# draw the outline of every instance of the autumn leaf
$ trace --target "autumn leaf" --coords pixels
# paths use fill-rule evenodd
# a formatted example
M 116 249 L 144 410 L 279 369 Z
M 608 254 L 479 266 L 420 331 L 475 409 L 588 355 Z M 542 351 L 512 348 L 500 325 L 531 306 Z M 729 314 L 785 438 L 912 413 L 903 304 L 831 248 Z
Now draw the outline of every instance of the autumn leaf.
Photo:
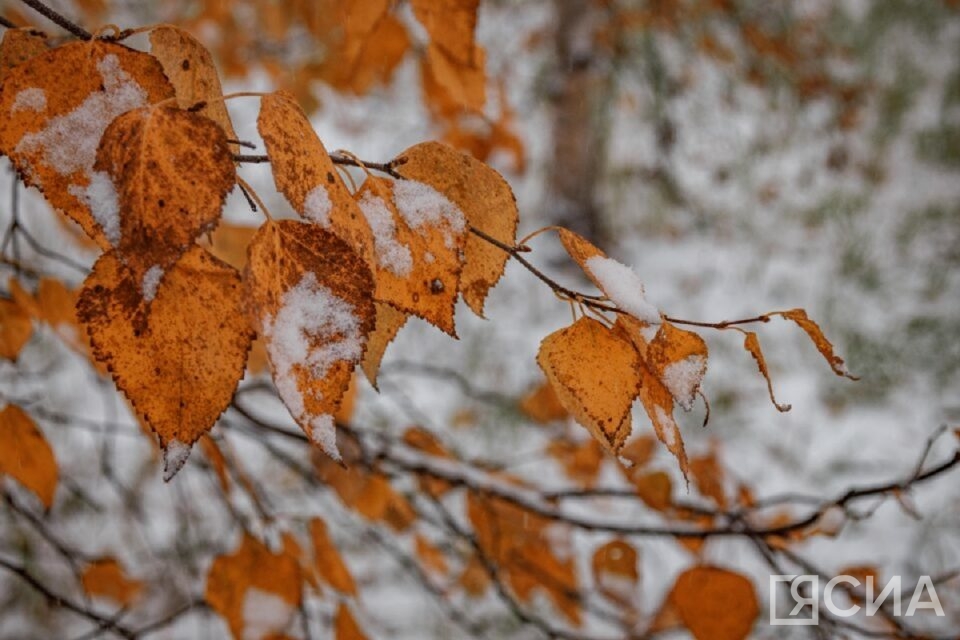
M 125 112 L 174 97 L 174 91 L 155 58 L 112 42 L 97 39 L 90 42 L 70 43 L 35 56 L 8 71 L 0 90 L 0 153 L 9 157 L 28 185 L 37 186 L 53 206 L 73 219 L 104 249 L 109 249 L 119 233 L 117 201 L 102 172 L 94 169 L 98 146 L 102 135 L 114 118 Z
M 749 636 L 759 611 L 759 606 L 753 584 L 746 576 L 720 568 L 708 566 L 698 566 L 683 572 L 677 579 L 668 597 L 668 606 L 675 608 L 685 626 L 697 640 L 742 640 Z
M 339 460 L 334 419 L 351 379 L 354 368 L 363 358 L 367 337 L 374 327 L 373 284 L 370 274 L 363 262 L 343 241 L 317 225 L 290 220 L 266 222 L 251 242 L 245 278 L 253 324 L 265 341 L 278 393 L 291 414 L 310 439 L 332 457 Z
M 91 596 L 100 596 L 108 598 L 125 607 L 129 606 L 139 598 L 144 588 L 143 582 L 129 578 L 120 563 L 114 558 L 106 557 L 95 560 L 86 566 L 82 573 L 81 580 L 84 591 Z
M 690 472 L 697 490 L 704 496 L 710 498 L 722 509 L 726 509 L 728 502 L 725 490 L 725 474 L 720 462 L 715 448 L 705 455 L 690 458 Z
M 541 343 L 537 361 L 554 388 L 561 403 L 576 419 L 580 424 L 588 428 L 596 439 L 615 455 L 631 432 L 630 408 L 640 389 L 640 358 L 631 343 L 598 321 L 588 317 L 582 317 L 572 325 L 547 336 Z
M 544 381 L 525 395 L 520 401 L 519 408 L 528 418 L 540 424 L 545 424 L 566 418 L 569 414 L 561 402 L 552 384 L 548 381 Z
M 519 214 L 512 190 L 500 174 L 481 162 L 444 144 L 436 142 L 425 142 L 404 150 L 393 162 L 402 176 L 430 185 L 459 207 L 470 226 L 508 246 L 514 246 Z M 509 254 L 473 233 L 466 237 L 464 249 L 463 268 L 460 278 L 460 291 L 464 300 L 476 314 L 482 317 L 485 300 L 490 290 L 502 277 Z
M 448 54 L 451 58 L 464 65 L 471 65 L 475 63 L 475 54 L 474 33 L 476 28 L 479 0 L 412 0 L 412 6 L 417 20 L 423 25 L 430 37 L 431 42 Z
M 744 347 L 753 357 L 761 374 L 764 378 L 766 382 L 770 399 L 779 412 L 785 412 L 791 410 L 791 405 L 787 404 L 781 404 L 776 401 L 768 368 L 756 333 L 744 331 Z
M 23 307 L 14 300 L 0 298 L 0 357 L 10 360 L 16 360 L 20 352 L 32 335 L 33 327 L 30 315 Z
M 482 113 L 486 100 L 485 51 L 480 47 L 475 47 L 474 64 L 465 64 L 456 60 L 432 42 L 427 47 L 426 51 L 420 62 L 422 90 L 425 102 L 433 114 L 441 118 L 451 118 L 464 113 Z
M 0 449 L 0 474 L 9 475 L 35 494 L 48 510 L 52 507 L 59 478 L 59 469 L 52 449 L 40 430 L 29 415 L 16 405 L 9 404 L 0 411 L 0 433 L 4 444 Z
M 547 453 L 561 464 L 568 478 L 585 488 L 591 488 L 595 485 L 604 457 L 604 451 L 600 443 L 594 437 L 579 443 L 563 440 L 552 440 L 547 447 Z
M 334 634 L 335 640 L 367 640 L 367 636 L 362 631 L 349 609 L 344 603 L 340 603 L 337 610 L 334 621 Z
M 185 252 L 202 233 L 212 230 L 219 219 L 227 195 L 236 183 L 235 165 L 223 130 L 207 117 L 172 107 L 147 107 L 129 111 L 115 119 L 104 132 L 98 152 L 91 184 L 87 191 L 90 201 L 102 204 L 101 212 L 107 237 L 137 278 L 141 280 L 141 292 L 146 301 L 150 302 L 167 269 Z M 112 207 L 112 218 L 108 220 L 107 203 Z
M 0 82 L 2 82 L 12 68 L 43 53 L 48 50 L 47 38 L 45 34 L 35 29 L 27 27 L 6 29 L 0 42 Z
M 612 599 L 629 607 L 635 596 L 640 578 L 638 564 L 639 560 L 637 550 L 626 541 L 621 539 L 614 539 L 597 548 L 592 556 L 591 567 L 594 581 L 600 591 Z
M 440 549 L 421 534 L 415 534 L 415 552 L 422 566 L 431 573 L 441 577 L 446 575 L 448 571 L 448 567 L 446 557 Z
M 174 87 L 179 108 L 187 110 L 199 103 L 205 103 L 196 112 L 212 120 L 220 126 L 228 140 L 237 140 L 223 97 L 220 79 L 210 52 L 198 41 L 183 29 L 170 25 L 162 25 L 150 31 L 151 52 L 160 62 L 166 75 Z
M 407 322 L 409 315 L 386 303 L 380 302 L 375 302 L 376 316 L 375 328 L 368 338 L 367 350 L 361 363 L 361 367 L 368 380 L 374 388 L 378 388 L 377 379 L 382 359 L 388 346 Z
M 429 431 L 421 427 L 411 427 L 404 432 L 403 441 L 406 445 L 434 457 L 445 459 L 455 459 L 454 455 L 444 446 L 438 438 Z M 452 486 L 448 481 L 424 474 L 418 478 L 418 484 L 423 491 L 429 495 L 438 498 L 448 491 Z
M 708 349 L 702 338 L 696 333 L 678 328 L 668 321 L 662 321 L 656 335 L 649 344 L 644 358 L 654 375 L 661 381 L 675 401 L 687 412 L 691 409 L 699 391 L 707 366 Z
M 655 471 L 634 475 L 632 479 L 638 495 L 645 504 L 656 511 L 666 511 L 672 504 L 672 483 L 668 474 L 662 471 Z
M 859 378 L 850 374 L 847 370 L 843 359 L 835 354 L 832 344 L 827 340 L 818 324 L 809 318 L 805 310 L 798 308 L 787 311 L 780 312 L 770 315 L 780 315 L 784 318 L 792 321 L 805 331 L 821 354 L 826 360 L 836 375 L 846 377 L 852 380 L 858 380 Z
M 357 589 L 354 579 L 329 535 L 326 523 L 320 518 L 313 518 L 310 522 L 310 534 L 312 539 L 315 564 L 314 565 L 316 571 L 323 581 L 338 591 L 353 596 L 357 596 Z
M 244 534 L 240 545 L 233 554 L 219 556 L 214 560 L 208 572 L 205 599 L 212 609 L 225 618 L 234 638 L 259 637 L 267 633 L 281 631 L 301 601 L 301 570 L 295 554 L 288 548 L 276 555 L 260 542 L 248 534 Z
M 355 41 L 355 46 L 348 46 L 352 59 L 348 60 L 340 56 L 331 56 L 321 69 L 321 76 L 332 86 L 342 91 L 348 91 L 358 95 L 364 95 L 377 84 L 384 84 L 388 82 L 410 48 L 411 42 L 406 28 L 400 20 L 392 15 L 386 14 L 378 21 L 369 34 L 364 34 L 360 40 Z
M 96 358 L 107 365 L 119 389 L 129 398 L 138 413 L 158 436 L 165 453 L 165 479 L 171 479 L 185 461 L 194 442 L 211 428 L 229 404 L 243 371 L 252 335 L 245 318 L 239 273 L 196 246 L 169 269 L 148 308 L 139 284 L 114 251 L 102 255 L 85 281 L 76 310 L 91 337 Z

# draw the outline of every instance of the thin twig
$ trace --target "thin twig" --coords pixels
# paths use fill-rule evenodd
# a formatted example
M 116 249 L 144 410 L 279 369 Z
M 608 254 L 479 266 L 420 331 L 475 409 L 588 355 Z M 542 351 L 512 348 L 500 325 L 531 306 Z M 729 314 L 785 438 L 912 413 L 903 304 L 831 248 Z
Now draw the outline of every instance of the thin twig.
M 81 39 L 86 40 L 90 40 L 93 38 L 92 34 L 75 23 L 38 0 L 20 0 L 24 3 L 45 17 Z

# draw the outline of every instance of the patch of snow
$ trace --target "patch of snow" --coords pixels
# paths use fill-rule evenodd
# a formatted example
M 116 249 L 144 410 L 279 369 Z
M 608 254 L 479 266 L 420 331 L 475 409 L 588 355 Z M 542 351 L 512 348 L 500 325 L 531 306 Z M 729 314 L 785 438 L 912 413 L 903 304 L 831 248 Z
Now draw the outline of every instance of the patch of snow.
M 304 214 L 307 218 L 316 223 L 325 229 L 330 227 L 330 216 L 332 209 L 332 203 L 326 188 L 322 185 L 318 185 L 307 194 L 304 200 Z
M 251 586 L 246 591 L 243 601 L 242 615 L 243 625 L 243 640 L 260 640 L 274 634 L 281 632 L 289 623 L 295 607 L 277 595 Z
M 163 478 L 165 482 L 169 482 L 183 466 L 187 460 L 191 452 L 191 446 L 184 443 L 176 438 L 168 442 L 163 452 L 164 466 Z
M 593 256 L 586 261 L 586 266 L 599 285 L 601 289 L 618 307 L 644 322 L 650 325 L 659 325 L 661 321 L 659 310 L 645 299 L 644 286 L 638 275 L 629 267 L 613 259 L 602 256 Z
M 145 301 L 150 302 L 155 298 L 160 282 L 164 273 L 163 268 L 159 265 L 154 265 L 144 275 L 141 287 L 141 291 Z
M 696 393 L 706 371 L 707 360 L 704 356 L 693 354 L 682 360 L 669 364 L 664 368 L 662 381 L 676 401 L 687 411 L 691 410 L 696 397 Z
M 47 106 L 47 99 L 44 90 L 37 88 L 28 88 L 18 92 L 11 107 L 11 112 L 14 113 L 21 110 L 26 110 L 38 112 L 42 112 L 46 110 Z
M 310 438 L 316 444 L 329 456 L 338 462 L 342 460 L 337 444 L 337 437 L 336 428 L 333 417 L 328 414 L 323 414 L 314 418 L 310 422 Z
M 396 224 L 390 210 L 382 199 L 368 191 L 363 196 L 358 203 L 370 227 L 374 237 L 374 247 L 378 265 L 383 268 L 402 278 L 408 277 L 413 267 L 413 260 L 409 247 L 399 242 L 396 236 L 397 231 Z
M 397 180 L 393 187 L 393 199 L 398 211 L 410 227 L 423 234 L 426 228 L 439 228 L 443 232 L 446 247 L 452 250 L 455 246 L 455 236 L 460 234 L 466 229 L 466 220 L 460 209 L 442 194 L 429 185 L 413 180 Z
M 86 205 L 101 228 L 110 243 L 114 246 L 118 246 L 121 236 L 119 197 L 110 176 L 106 172 L 96 171 L 88 171 L 89 184 L 84 187 L 73 185 L 68 186 L 68 192 Z
M 671 415 L 666 412 L 661 406 L 655 404 L 655 414 L 657 419 L 657 423 L 660 427 L 657 432 L 665 446 L 671 450 L 677 445 L 678 428 Z

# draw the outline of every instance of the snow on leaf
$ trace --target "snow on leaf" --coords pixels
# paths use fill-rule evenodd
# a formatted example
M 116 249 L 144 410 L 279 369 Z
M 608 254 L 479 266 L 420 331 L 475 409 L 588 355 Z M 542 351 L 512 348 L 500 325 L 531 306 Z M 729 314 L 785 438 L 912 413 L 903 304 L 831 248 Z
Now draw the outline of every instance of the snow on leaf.
M 845 365 L 844 360 L 835 354 L 833 346 L 825 336 L 817 323 L 809 318 L 804 309 L 799 308 L 770 315 L 780 315 L 786 319 L 791 320 L 804 330 L 813 342 L 818 350 L 826 360 L 836 375 L 846 377 L 852 380 L 858 380 L 859 378 L 850 374 Z
M 630 408 L 640 389 L 640 358 L 630 342 L 596 320 L 583 316 L 573 324 L 546 337 L 541 343 L 537 361 L 556 391 L 562 405 L 609 450 L 616 455 L 631 431 Z
M 183 109 L 188 109 L 199 103 L 206 103 L 196 112 L 218 123 L 228 140 L 237 140 L 228 111 L 222 97 L 222 90 L 219 76 L 211 55 L 204 46 L 183 29 L 169 25 L 162 25 L 150 31 L 151 54 L 158 59 L 175 90 L 178 106 Z
M 135 602 L 142 593 L 144 585 L 141 581 L 129 578 L 120 563 L 113 557 L 103 557 L 92 562 L 84 568 L 81 578 L 81 583 L 85 592 L 90 595 L 108 598 L 121 605 L 128 606 Z
M 0 357 L 10 360 L 16 360 L 21 350 L 33 334 L 33 327 L 30 315 L 17 301 L 0 298 Z
M 514 245 L 518 218 L 517 205 L 511 188 L 499 173 L 481 162 L 445 144 L 437 142 L 425 142 L 409 148 L 398 155 L 396 160 L 398 171 L 403 176 L 432 186 L 458 206 L 471 226 L 509 246 Z M 464 264 L 460 282 L 460 291 L 464 300 L 478 315 L 482 316 L 485 299 L 490 289 L 499 281 L 509 257 L 507 253 L 480 238 L 469 234 L 464 247 Z
M 36 495 L 48 510 L 52 507 L 59 478 L 59 470 L 53 451 L 43 434 L 28 414 L 18 406 L 10 404 L 0 410 L 0 435 L 2 442 L 0 449 L 0 474 L 9 475 Z
M 110 221 L 109 198 L 105 202 L 103 184 L 94 187 L 93 194 L 88 191 L 94 172 L 94 164 L 101 137 L 113 119 L 127 111 L 173 97 L 173 90 L 159 64 L 153 57 L 104 40 L 67 44 L 34 56 L 7 71 L 0 93 L 0 153 L 9 156 L 28 184 L 38 187 L 53 206 L 73 219 L 105 250 L 112 245 L 96 218 Z M 45 96 L 46 108 L 42 111 L 13 107 L 24 90 L 40 90 Z M 91 205 L 97 206 L 106 203 L 108 211 L 91 211 Z
M 119 206 L 119 238 L 116 244 L 125 262 L 138 277 L 159 266 L 164 271 L 186 251 L 202 233 L 212 230 L 218 221 L 227 195 L 236 183 L 235 167 L 225 134 L 220 127 L 206 117 L 172 107 L 148 107 L 132 110 L 116 118 L 103 134 L 94 169 L 110 177 Z
M 707 368 L 708 349 L 706 344 L 698 334 L 678 328 L 671 323 L 663 321 L 655 337 L 649 344 L 644 358 L 656 376 L 661 380 L 677 403 L 688 412 L 692 408 Z
M 368 380 L 374 388 L 377 388 L 377 375 L 386 349 L 405 324 L 408 318 L 408 314 L 395 308 L 387 303 L 375 302 L 376 314 L 376 322 L 374 331 L 369 335 L 367 348 L 361 366 Z
M 235 640 L 247 637 L 247 624 L 267 613 L 274 612 L 279 608 L 271 605 L 277 603 L 268 598 L 257 601 L 257 596 L 261 594 L 276 598 L 292 610 L 300 604 L 302 595 L 301 586 L 301 569 L 297 558 L 288 545 L 280 554 L 273 554 L 264 544 L 245 533 L 240 545 L 234 553 L 220 556 L 214 560 L 208 572 L 205 599 L 212 609 L 224 617 Z M 263 632 L 259 624 L 250 632 Z M 254 607 L 259 611 L 254 616 Z
M 318 517 L 310 520 L 310 533 L 313 545 L 314 561 L 315 570 L 322 580 L 341 593 L 356 596 L 357 590 L 355 582 L 339 551 L 330 538 L 325 521 Z
M 743 640 L 749 636 L 759 612 L 759 606 L 754 587 L 750 579 L 741 574 L 713 566 L 698 566 L 685 571 L 677 578 L 664 606 L 675 611 L 696 640 Z
M 42 89 L 36 88 L 28 88 L 20 91 L 16 96 L 13 104 L 11 110 L 15 112 L 23 109 L 32 111 L 41 112 L 45 111 L 47 105 L 46 94 Z
M 101 256 L 86 280 L 77 305 L 78 316 L 90 335 L 96 359 L 107 365 L 118 387 L 130 400 L 138 414 L 159 437 L 161 448 L 169 448 L 167 472 L 175 472 L 194 442 L 211 428 L 228 405 L 242 375 L 252 336 L 244 314 L 239 273 L 199 247 L 194 247 L 168 270 L 148 308 L 141 292 L 141 284 L 113 250 Z
M 316 225 L 289 220 L 267 222 L 251 241 L 245 278 L 254 325 L 264 339 L 278 393 L 291 414 L 306 434 L 330 456 L 339 459 L 333 418 L 350 383 L 354 366 L 363 359 L 367 338 L 374 327 L 375 315 L 372 277 L 361 259 L 340 239 Z
M 391 210 L 383 199 L 377 195 L 372 190 L 362 191 L 362 195 L 358 200 L 358 204 L 373 236 L 374 253 L 377 267 L 388 271 L 399 278 L 408 278 L 413 268 L 413 259 L 409 245 L 403 243 L 397 237 L 397 223 Z

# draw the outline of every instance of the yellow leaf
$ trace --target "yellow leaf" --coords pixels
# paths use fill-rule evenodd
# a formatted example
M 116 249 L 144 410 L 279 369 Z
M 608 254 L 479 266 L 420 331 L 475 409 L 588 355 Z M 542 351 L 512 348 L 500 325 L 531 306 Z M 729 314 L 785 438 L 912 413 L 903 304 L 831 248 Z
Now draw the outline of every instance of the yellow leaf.
M 561 440 L 554 440 L 547 446 L 547 452 L 562 465 L 568 477 L 584 488 L 590 488 L 595 485 L 604 457 L 602 447 L 596 439 L 592 438 L 579 443 Z
M 596 549 L 592 557 L 591 567 L 594 580 L 600 591 L 612 599 L 628 606 L 635 596 L 639 581 L 638 556 L 636 549 L 624 540 L 616 539 L 610 541 Z
M 339 459 L 334 419 L 349 384 L 356 364 L 362 360 L 368 335 L 374 328 L 373 281 L 363 261 L 342 241 L 317 225 L 290 220 L 266 222 L 251 242 L 245 278 L 254 326 L 264 339 L 278 392 L 291 414 L 310 439 L 332 457 Z
M 106 557 L 94 561 L 84 569 L 81 580 L 84 591 L 91 596 L 101 596 L 109 598 L 126 608 L 139 598 L 144 586 L 141 581 L 129 579 L 123 568 L 115 558 Z
M 178 106 L 183 109 L 189 109 L 198 103 L 207 103 L 196 112 L 209 118 L 219 125 L 228 139 L 237 140 L 228 111 L 222 97 L 221 82 L 211 55 L 204 46 L 183 29 L 169 25 L 163 25 L 150 31 L 151 54 L 159 60 L 176 93 Z
M 354 596 L 358 595 L 356 585 L 351 573 L 345 564 L 338 550 L 329 536 L 326 523 L 321 518 L 313 518 L 310 522 L 310 531 L 313 544 L 315 567 L 318 575 L 329 585 L 340 592 Z
M 742 640 L 749 636 L 759 611 L 759 607 L 754 587 L 746 576 L 720 568 L 707 566 L 698 566 L 684 572 L 678 577 L 668 598 L 671 606 L 675 608 L 683 623 L 697 640 Z
M 210 236 L 208 249 L 214 255 L 228 264 L 241 271 L 247 266 L 247 248 L 259 227 L 233 224 L 225 221 L 220 223 Z
M 814 343 L 816 347 L 826 360 L 835 374 L 854 380 L 860 379 L 848 372 L 843 359 L 835 354 L 832 344 L 827 340 L 818 324 L 809 318 L 805 310 L 798 308 L 776 314 L 794 322 L 803 329 Z
M 669 322 L 663 321 L 656 335 L 647 348 L 645 359 L 654 374 L 666 387 L 676 402 L 683 408 L 688 411 L 692 408 L 707 368 L 708 348 L 702 338 L 696 333 L 678 328 Z
M 704 496 L 710 498 L 722 509 L 726 509 L 728 502 L 725 490 L 725 476 L 724 471 L 717 457 L 717 453 L 714 449 L 707 455 L 691 458 L 690 463 L 690 471 L 698 491 Z
M 73 219 L 105 250 L 112 246 L 104 225 L 112 226 L 116 217 L 116 202 L 104 180 L 94 168 L 100 138 L 114 118 L 125 112 L 174 97 L 174 92 L 155 57 L 100 39 L 89 42 L 70 43 L 36 56 L 10 70 L 0 86 L 0 152 L 10 158 L 28 185 L 37 186 L 53 206 Z
M 113 250 L 100 257 L 84 284 L 77 307 L 78 315 L 90 334 L 96 358 L 108 366 L 119 389 L 129 398 L 136 410 L 158 436 L 165 453 L 165 479 L 170 479 L 184 463 L 194 442 L 211 428 L 230 402 L 243 372 L 252 336 L 245 317 L 239 273 L 199 247 L 192 248 L 167 272 L 148 308 L 144 301 L 140 286 Z
M 525 395 L 520 401 L 519 408 L 530 419 L 540 424 L 545 424 L 566 418 L 569 414 L 561 403 L 553 386 L 549 381 L 545 381 Z
M 358 95 L 365 95 L 375 84 L 384 84 L 388 82 L 410 48 L 410 39 L 406 29 L 401 21 L 392 15 L 386 15 L 379 20 L 371 33 L 363 37 L 349 62 L 342 56 L 331 56 L 323 66 L 321 75 L 332 86 L 342 91 L 349 91 Z
M 464 64 L 452 58 L 443 50 L 431 42 L 427 47 L 425 55 L 421 59 L 421 81 L 425 102 L 432 112 L 441 117 L 450 118 L 462 113 L 482 113 L 486 100 L 485 50 L 477 46 L 474 54 L 475 64 Z
M 630 408 L 640 389 L 640 358 L 630 342 L 596 320 L 584 316 L 570 326 L 546 337 L 541 343 L 537 361 L 556 391 L 561 403 L 581 425 L 587 427 L 598 441 L 616 455 L 631 431 Z
M 381 363 L 386 349 L 405 324 L 409 316 L 405 313 L 388 304 L 381 302 L 375 302 L 376 314 L 376 322 L 374 331 L 369 336 L 367 348 L 361 366 L 368 380 L 377 389 L 377 378 Z
M 0 299 L 0 357 L 10 360 L 16 360 L 22 348 L 29 340 L 33 332 L 33 326 L 29 313 L 19 304 L 14 300 Z
M 771 379 L 759 341 L 757 334 L 753 332 L 744 332 L 745 337 L 744 344 L 744 348 L 750 352 L 766 382 L 770 399 L 776 408 L 781 412 L 785 412 L 791 410 L 791 405 L 787 404 L 779 404 L 774 395 Z
M 416 18 L 424 27 L 428 33 L 432 42 L 442 49 L 455 60 L 464 65 L 474 65 L 474 33 L 476 28 L 479 0 L 412 0 L 412 5 Z
M 11 404 L 0 410 L 0 436 L 4 444 L 0 449 L 0 474 L 9 475 L 36 495 L 48 510 L 52 507 L 59 476 L 58 466 L 52 449 L 30 416 L 19 407 Z
M 669 476 L 665 472 L 655 471 L 636 476 L 633 480 L 637 493 L 643 502 L 652 509 L 659 511 L 666 511 L 672 504 L 672 483 Z
M 514 246 L 518 219 L 516 200 L 510 187 L 500 174 L 481 162 L 442 143 L 426 142 L 409 148 L 397 156 L 398 172 L 405 177 L 430 185 L 458 206 L 470 226 L 509 246 Z M 482 316 L 485 299 L 489 291 L 502 277 L 509 254 L 473 234 L 468 234 L 464 248 L 464 263 L 460 281 L 460 291 L 464 300 L 476 314 Z

